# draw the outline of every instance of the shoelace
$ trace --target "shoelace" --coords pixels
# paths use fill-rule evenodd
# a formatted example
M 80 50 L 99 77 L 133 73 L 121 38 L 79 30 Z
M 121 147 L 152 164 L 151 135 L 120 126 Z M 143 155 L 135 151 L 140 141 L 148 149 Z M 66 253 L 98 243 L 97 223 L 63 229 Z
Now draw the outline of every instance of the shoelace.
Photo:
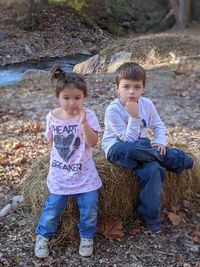
M 82 245 L 82 247 L 89 248 L 92 246 L 92 241 L 87 240 L 84 239 L 83 238 L 82 243 L 86 243 Z
M 41 249 L 46 248 L 48 242 L 49 241 L 44 239 L 40 237 L 39 237 L 37 242 L 38 244 L 38 248 Z

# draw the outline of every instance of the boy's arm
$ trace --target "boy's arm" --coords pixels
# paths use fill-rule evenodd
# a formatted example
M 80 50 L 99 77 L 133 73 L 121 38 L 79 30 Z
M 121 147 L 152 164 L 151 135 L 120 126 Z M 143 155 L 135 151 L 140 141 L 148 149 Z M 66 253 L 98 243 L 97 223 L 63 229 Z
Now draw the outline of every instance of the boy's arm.
M 151 128 L 154 134 L 153 141 L 152 139 L 152 144 L 159 144 L 165 146 L 166 146 L 166 128 L 157 111 L 153 103 L 151 101 L 150 112 L 149 127 Z
M 136 118 L 129 116 L 127 125 L 120 114 L 118 110 L 114 108 L 113 108 L 106 110 L 105 120 L 105 124 L 107 124 L 109 128 L 111 128 L 117 136 L 121 141 L 133 141 L 137 140 L 140 134 L 141 129 L 141 125 L 142 123 L 140 118 Z

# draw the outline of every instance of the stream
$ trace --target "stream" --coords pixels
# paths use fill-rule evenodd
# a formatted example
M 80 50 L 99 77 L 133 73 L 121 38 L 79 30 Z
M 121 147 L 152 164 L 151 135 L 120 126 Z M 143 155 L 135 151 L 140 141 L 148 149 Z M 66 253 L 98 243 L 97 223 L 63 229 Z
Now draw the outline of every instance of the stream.
M 0 67 L 0 86 L 2 86 L 12 84 L 17 82 L 20 81 L 22 74 L 26 71 L 30 69 L 32 69 L 49 70 L 52 66 L 54 64 L 60 64 L 63 68 L 64 70 L 68 71 L 72 71 L 73 67 L 77 64 L 86 60 L 93 55 L 89 55 L 77 54 L 77 55 L 65 57 L 66 58 L 45 58 L 38 60 L 20 63 L 3 66 Z

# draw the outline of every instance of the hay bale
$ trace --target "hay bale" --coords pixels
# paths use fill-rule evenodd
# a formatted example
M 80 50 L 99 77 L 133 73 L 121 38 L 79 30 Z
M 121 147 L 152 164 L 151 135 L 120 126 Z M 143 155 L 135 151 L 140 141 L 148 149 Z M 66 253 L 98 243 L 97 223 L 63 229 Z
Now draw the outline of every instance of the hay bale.
M 120 217 L 125 221 L 133 213 L 135 206 L 139 185 L 136 179 L 133 179 L 131 171 L 111 164 L 106 160 L 101 149 L 98 147 L 93 150 L 94 160 L 98 171 L 103 183 L 103 187 L 100 191 L 99 204 L 99 214 L 101 218 L 109 216 Z M 40 215 L 41 210 L 48 192 L 46 184 L 46 178 L 48 173 L 49 163 L 49 156 L 45 156 L 37 159 L 32 165 L 25 177 L 25 181 L 23 183 L 23 189 L 22 189 L 26 205 L 30 206 L 31 210 L 31 216 L 35 225 Z M 193 170 L 186 170 L 180 175 L 169 172 L 166 173 L 166 178 L 164 184 L 164 192 L 162 200 L 162 205 L 170 205 L 174 204 L 181 199 L 186 199 L 190 200 L 194 195 L 194 193 L 200 191 L 200 176 L 198 175 L 199 169 L 199 160 Z M 64 241 L 74 240 L 76 237 L 76 232 L 75 225 L 78 218 L 77 208 L 73 197 L 70 197 L 68 203 L 62 216 L 61 217 L 61 224 L 54 242 L 59 243 Z

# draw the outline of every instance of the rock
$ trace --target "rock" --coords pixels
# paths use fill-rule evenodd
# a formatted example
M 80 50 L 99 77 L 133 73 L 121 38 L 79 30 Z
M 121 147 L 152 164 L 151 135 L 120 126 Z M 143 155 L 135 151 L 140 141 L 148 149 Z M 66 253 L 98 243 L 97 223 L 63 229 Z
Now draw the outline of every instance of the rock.
M 17 38 L 16 43 L 16 45 L 23 46 L 24 46 L 24 40 L 20 38 Z
M 108 63 L 107 73 L 111 73 L 115 72 L 116 69 L 122 64 L 131 60 L 132 53 L 130 52 L 121 51 L 117 53 L 112 56 L 109 65 Z
M 190 248 L 190 251 L 195 252 L 199 252 L 200 250 L 200 246 L 196 245 L 192 245 Z
M 0 212 L 0 217 L 3 217 L 15 211 L 20 205 L 23 201 L 23 196 L 21 195 L 16 195 L 18 196 L 14 196 L 10 201 L 11 202 L 7 204 Z
M 167 7 L 167 1 L 162 1 L 166 3 L 159 3 L 159 1 L 152 0 L 146 1 L 139 0 L 135 1 L 131 0 L 121 1 L 109 1 L 93 0 L 88 3 L 84 8 L 88 16 L 99 25 L 102 29 L 106 29 L 111 33 L 118 36 L 124 35 L 128 32 L 146 32 L 152 24 L 158 23 L 163 16 Z
M 0 41 L 3 41 L 5 39 L 6 35 L 6 33 L 1 31 L 0 32 Z
M 123 27 L 128 28 L 132 28 L 132 25 L 130 21 L 124 21 L 122 24 Z
M 27 80 L 42 79 L 49 79 L 49 72 L 44 70 L 35 69 L 32 69 L 25 71 L 23 74 L 21 79 L 23 80 Z
M 30 57 L 34 57 L 34 56 L 36 52 L 35 53 L 35 49 L 32 48 L 26 44 L 25 45 L 25 51 Z
M 11 204 L 7 204 L 0 212 L 0 217 L 4 217 L 10 213 L 12 212 L 12 208 Z
M 84 75 L 88 75 L 94 73 L 96 69 L 99 64 L 99 54 L 96 55 L 85 61 L 74 66 L 73 71 L 73 72 L 80 73 Z
M 23 196 L 21 195 L 16 195 L 18 196 L 14 196 L 11 200 L 12 201 L 10 201 L 13 208 L 16 209 L 18 208 L 21 202 L 23 202 Z
M 200 73 L 200 64 L 196 64 L 198 65 L 194 65 L 192 68 L 192 71 L 198 73 Z

